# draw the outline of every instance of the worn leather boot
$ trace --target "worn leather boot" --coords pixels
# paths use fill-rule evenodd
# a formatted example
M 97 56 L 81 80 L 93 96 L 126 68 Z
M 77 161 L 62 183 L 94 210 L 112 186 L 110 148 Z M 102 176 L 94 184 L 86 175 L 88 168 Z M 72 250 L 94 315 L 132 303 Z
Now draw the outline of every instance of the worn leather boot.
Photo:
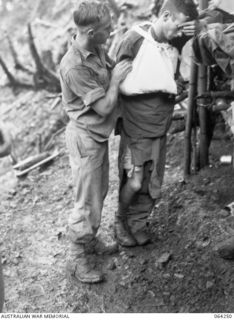
M 151 242 L 152 240 L 150 234 L 148 232 L 141 230 L 143 231 L 138 231 L 134 233 L 132 233 L 133 236 L 137 243 L 137 245 L 142 246 L 147 244 Z
M 136 246 L 137 244 L 135 240 L 132 236 L 129 230 L 127 223 L 126 218 L 124 214 L 120 213 L 120 209 L 117 213 L 116 211 L 115 222 L 115 235 L 118 242 L 121 246 L 130 247 Z
M 102 282 L 104 279 L 102 272 L 96 269 L 95 264 L 93 263 L 95 259 L 95 256 L 91 257 L 93 258 L 92 264 L 88 259 L 88 255 L 85 250 L 85 246 L 83 245 L 76 245 L 77 251 L 78 252 L 74 252 L 74 246 L 73 248 L 70 252 L 67 264 L 67 274 L 70 280 L 73 281 L 77 281 L 77 280 L 83 283 L 87 283 L 92 284 Z
M 91 242 L 87 244 L 86 252 L 91 253 L 89 254 L 106 255 L 111 255 L 117 253 L 119 249 L 118 247 L 118 243 L 116 242 L 108 243 L 108 244 L 104 242 L 98 237 L 97 237 L 91 241 Z

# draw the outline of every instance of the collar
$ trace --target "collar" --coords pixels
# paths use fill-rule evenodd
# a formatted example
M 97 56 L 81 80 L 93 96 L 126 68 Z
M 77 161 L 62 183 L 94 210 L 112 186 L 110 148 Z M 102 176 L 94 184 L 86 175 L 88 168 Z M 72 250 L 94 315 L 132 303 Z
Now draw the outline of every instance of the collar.
M 85 60 L 91 55 L 93 55 L 95 54 L 81 47 L 76 40 L 76 36 L 75 34 L 72 38 L 72 46 L 74 49 L 74 50 L 79 52 Z

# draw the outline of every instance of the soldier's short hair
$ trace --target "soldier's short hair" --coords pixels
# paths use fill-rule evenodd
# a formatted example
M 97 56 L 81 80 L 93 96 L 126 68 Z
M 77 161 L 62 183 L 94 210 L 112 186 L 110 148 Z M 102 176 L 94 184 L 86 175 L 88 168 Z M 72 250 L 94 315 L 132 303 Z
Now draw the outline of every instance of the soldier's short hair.
M 109 9 L 107 5 L 104 1 L 86 0 L 78 4 L 78 7 L 74 10 L 73 14 L 73 18 L 75 23 L 78 27 L 86 27 L 90 25 L 94 25 L 99 23 L 106 15 L 110 15 L 110 13 Z
M 189 20 L 194 20 L 198 18 L 198 14 L 197 7 L 193 0 L 165 0 L 164 3 L 163 3 L 159 13 L 159 17 L 164 12 L 167 10 L 175 14 L 182 13 L 187 16 Z

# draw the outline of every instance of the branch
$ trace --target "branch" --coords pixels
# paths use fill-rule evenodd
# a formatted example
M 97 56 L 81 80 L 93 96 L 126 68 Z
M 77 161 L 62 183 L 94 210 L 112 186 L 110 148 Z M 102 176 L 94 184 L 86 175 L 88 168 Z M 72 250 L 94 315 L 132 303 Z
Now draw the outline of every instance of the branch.
M 32 24 L 38 24 L 42 25 L 46 27 L 53 28 L 59 28 L 59 26 L 53 23 L 51 23 L 47 21 L 37 18 L 36 18 L 34 23 Z
M 1 57 L 0 55 L 0 64 L 2 67 L 2 68 L 4 71 L 10 83 L 13 85 L 17 82 L 13 75 L 12 74 L 9 70 L 5 63 Z
M 34 40 L 31 27 L 31 25 L 29 22 L 28 27 L 29 43 L 32 56 L 35 62 L 37 70 L 37 72 L 34 78 L 36 85 L 39 84 L 43 84 L 43 81 L 45 86 L 51 87 L 56 91 L 61 91 L 59 78 L 58 77 L 53 71 L 45 67 L 38 53 Z M 39 78 L 39 83 L 37 81 Z
M 216 98 L 223 97 L 229 99 L 233 99 L 234 97 L 234 91 L 211 91 L 209 92 L 205 92 L 197 96 L 196 99 L 209 98 Z
M 31 52 L 37 68 L 39 70 L 43 70 L 44 67 L 42 63 L 36 47 L 34 41 L 32 33 L 31 25 L 29 22 L 28 27 L 29 43 Z
M 14 60 L 15 65 L 15 69 L 21 70 L 31 75 L 33 74 L 33 71 L 29 69 L 22 65 L 18 58 L 18 56 L 15 49 L 13 44 L 8 34 L 6 36 L 9 44 L 10 50 L 12 54 L 12 56 Z
M 6 75 L 9 81 L 11 86 L 15 88 L 18 87 L 20 87 L 29 89 L 33 89 L 33 86 L 30 84 L 21 82 L 15 78 L 9 70 L 7 66 L 1 57 L 0 55 L 0 64 Z

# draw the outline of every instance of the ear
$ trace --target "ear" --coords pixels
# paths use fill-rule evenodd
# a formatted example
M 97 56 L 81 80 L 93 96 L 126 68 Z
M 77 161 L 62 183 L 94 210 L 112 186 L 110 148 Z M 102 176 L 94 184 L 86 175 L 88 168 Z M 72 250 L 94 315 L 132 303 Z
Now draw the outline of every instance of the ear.
M 171 15 L 170 11 L 166 10 L 163 12 L 163 20 L 166 21 L 171 17 Z
M 87 33 L 88 37 L 92 38 L 94 35 L 94 28 L 93 30 L 92 28 L 88 30 Z

